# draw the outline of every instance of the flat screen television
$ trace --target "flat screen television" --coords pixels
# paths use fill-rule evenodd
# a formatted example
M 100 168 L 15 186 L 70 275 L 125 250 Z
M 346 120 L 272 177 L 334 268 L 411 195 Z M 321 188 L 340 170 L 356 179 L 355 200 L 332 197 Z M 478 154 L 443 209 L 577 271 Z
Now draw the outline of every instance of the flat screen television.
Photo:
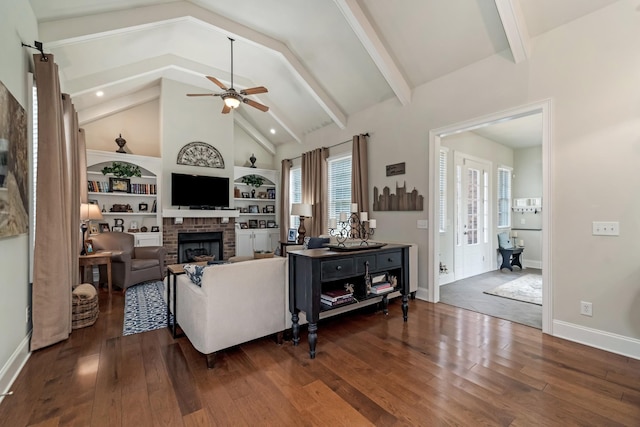
M 222 177 L 172 173 L 171 184 L 171 204 L 174 206 L 187 206 L 194 209 L 204 209 L 225 208 L 229 207 L 229 177 Z

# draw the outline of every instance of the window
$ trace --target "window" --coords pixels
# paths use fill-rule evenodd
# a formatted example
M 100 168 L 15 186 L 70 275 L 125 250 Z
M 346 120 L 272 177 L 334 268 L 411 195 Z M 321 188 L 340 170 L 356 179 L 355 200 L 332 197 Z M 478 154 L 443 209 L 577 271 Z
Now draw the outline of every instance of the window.
M 341 212 L 350 214 L 351 206 L 351 183 L 352 161 L 351 155 L 347 155 L 328 159 L 328 169 L 328 211 L 327 220 L 334 218 L 338 220 Z
M 446 215 L 447 195 L 447 155 L 448 153 L 446 149 L 440 149 L 439 166 L 439 231 L 442 233 L 447 231 L 446 221 L 447 221 Z
M 301 173 L 301 167 L 297 166 L 290 169 L 290 178 L 289 176 L 290 191 L 289 198 L 290 204 L 302 202 L 302 196 Z M 298 229 L 300 221 L 298 216 L 290 216 L 290 227 Z M 291 204 L 289 207 L 289 212 L 291 212 Z
M 499 228 L 510 227 L 511 223 L 511 197 L 512 199 L 511 190 L 511 174 L 512 170 L 510 168 L 500 167 L 498 169 L 498 187 L 497 191 L 498 197 L 498 204 L 497 208 L 498 216 L 498 222 L 497 224 Z

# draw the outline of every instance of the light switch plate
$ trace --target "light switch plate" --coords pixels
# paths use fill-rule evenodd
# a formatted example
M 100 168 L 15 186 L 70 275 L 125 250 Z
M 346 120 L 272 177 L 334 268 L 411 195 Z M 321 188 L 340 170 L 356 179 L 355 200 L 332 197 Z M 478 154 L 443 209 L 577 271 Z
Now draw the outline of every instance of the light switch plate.
M 619 228 L 619 222 L 615 221 L 594 221 L 592 224 L 592 235 L 597 236 L 595 235 L 606 236 L 619 236 L 620 229 Z
M 420 229 L 427 229 L 428 227 L 428 220 L 417 220 L 417 228 Z

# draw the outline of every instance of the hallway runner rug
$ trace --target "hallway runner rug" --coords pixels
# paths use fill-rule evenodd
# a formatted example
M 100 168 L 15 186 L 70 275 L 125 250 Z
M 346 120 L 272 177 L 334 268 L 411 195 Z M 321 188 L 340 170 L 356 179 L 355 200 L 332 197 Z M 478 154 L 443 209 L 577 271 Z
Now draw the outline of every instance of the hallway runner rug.
M 524 276 L 501 285 L 491 290 L 484 291 L 485 294 L 493 295 L 538 305 L 542 305 L 542 275 L 528 274 Z
M 123 327 L 123 336 L 160 329 L 167 326 L 167 309 L 165 301 L 163 297 L 164 285 L 163 281 L 154 281 L 140 284 L 127 288 L 125 295 L 124 322 Z

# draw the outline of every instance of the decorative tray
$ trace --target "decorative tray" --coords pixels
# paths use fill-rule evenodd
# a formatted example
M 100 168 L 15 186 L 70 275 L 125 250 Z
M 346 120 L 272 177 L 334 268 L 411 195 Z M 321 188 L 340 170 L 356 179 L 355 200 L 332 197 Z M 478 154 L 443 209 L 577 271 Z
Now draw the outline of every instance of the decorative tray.
M 336 251 L 354 251 L 374 249 L 380 248 L 387 245 L 386 243 L 382 243 L 374 242 L 365 243 L 349 242 L 350 243 L 338 244 L 327 244 L 324 246 Z

